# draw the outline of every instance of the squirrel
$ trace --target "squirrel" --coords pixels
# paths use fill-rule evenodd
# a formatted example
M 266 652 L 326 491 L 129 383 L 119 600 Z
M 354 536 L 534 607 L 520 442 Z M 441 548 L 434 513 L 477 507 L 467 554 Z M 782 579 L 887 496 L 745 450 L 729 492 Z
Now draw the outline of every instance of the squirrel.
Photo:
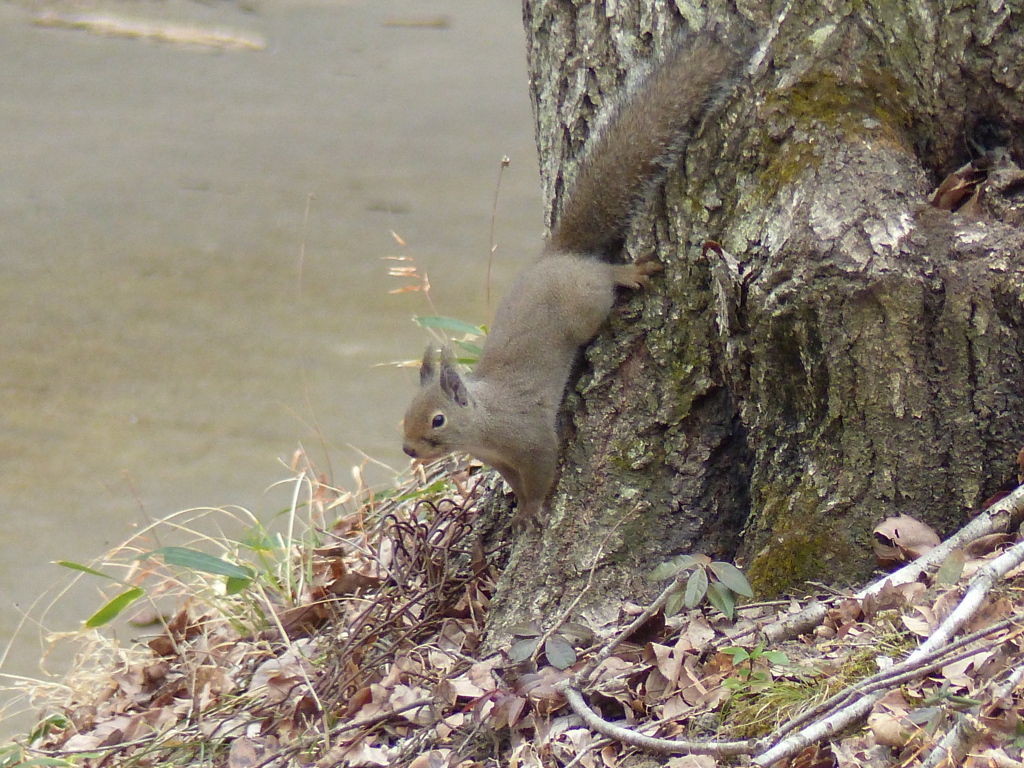
M 649 288 L 652 275 L 663 268 L 656 262 L 613 264 L 602 260 L 621 251 L 636 211 L 667 170 L 679 161 L 687 139 L 715 96 L 734 74 L 738 56 L 709 35 L 676 47 L 621 103 L 584 158 L 561 214 L 540 256 L 517 279 L 500 302 L 475 369 L 465 377 L 458 372 L 449 350 L 442 347 L 438 364 L 433 346 L 428 346 L 420 368 L 420 389 L 405 414 L 403 451 L 412 458 L 428 462 L 454 451 L 467 453 L 496 469 L 511 487 L 519 504 L 512 523 L 517 527 L 536 520 L 555 481 L 560 449 L 556 418 L 579 348 L 594 338 L 612 310 L 618 288 Z

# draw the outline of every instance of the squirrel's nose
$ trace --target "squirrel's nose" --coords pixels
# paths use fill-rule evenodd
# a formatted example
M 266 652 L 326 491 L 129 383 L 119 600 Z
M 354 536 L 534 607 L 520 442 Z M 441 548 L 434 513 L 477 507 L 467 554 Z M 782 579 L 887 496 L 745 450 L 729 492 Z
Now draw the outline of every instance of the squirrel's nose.
M 415 449 L 409 446 L 403 446 L 403 452 L 410 457 L 414 459 L 417 458 L 417 453 Z

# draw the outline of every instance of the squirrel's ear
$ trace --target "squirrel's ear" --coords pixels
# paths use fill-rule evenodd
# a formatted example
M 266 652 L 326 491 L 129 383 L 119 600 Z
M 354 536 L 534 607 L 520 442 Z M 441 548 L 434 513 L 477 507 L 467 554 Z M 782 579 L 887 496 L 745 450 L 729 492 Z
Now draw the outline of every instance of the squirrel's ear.
M 440 361 L 440 386 L 445 395 L 459 406 L 465 406 L 469 404 L 468 390 L 462 378 L 456 369 L 454 361 L 447 347 L 442 347 Z
M 427 345 L 421 364 L 419 376 L 421 386 L 424 386 L 436 379 L 437 375 L 437 371 L 434 362 L 434 349 L 433 345 Z

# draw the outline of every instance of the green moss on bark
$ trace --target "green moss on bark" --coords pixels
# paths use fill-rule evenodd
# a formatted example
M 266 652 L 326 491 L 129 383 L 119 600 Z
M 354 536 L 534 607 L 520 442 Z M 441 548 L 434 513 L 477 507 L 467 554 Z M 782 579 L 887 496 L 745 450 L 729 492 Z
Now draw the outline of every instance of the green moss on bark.
M 762 522 L 769 527 L 768 544 L 759 551 L 747 568 L 747 577 L 758 599 L 768 599 L 798 592 L 807 580 L 819 580 L 830 564 L 856 563 L 861 550 L 850 538 L 843 525 L 841 515 L 829 520 L 822 519 L 820 509 L 821 499 L 810 483 L 805 480 L 793 491 L 786 484 L 765 489 Z M 831 581 L 847 581 L 840 572 L 833 572 Z

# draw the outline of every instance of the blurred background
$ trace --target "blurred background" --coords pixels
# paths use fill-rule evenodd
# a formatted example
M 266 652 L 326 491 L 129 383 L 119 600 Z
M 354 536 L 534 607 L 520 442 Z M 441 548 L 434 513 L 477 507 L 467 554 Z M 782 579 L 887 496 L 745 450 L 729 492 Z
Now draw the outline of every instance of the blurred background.
M 387 485 L 408 465 L 400 450 L 399 419 L 415 388 L 415 372 L 381 364 L 419 357 L 428 337 L 410 319 L 433 312 L 419 293 L 389 294 L 410 282 L 388 277 L 389 256 L 410 257 L 429 277 L 436 311 L 476 323 L 489 321 L 485 281 L 492 242 L 497 246 L 490 293 L 494 298 L 538 249 L 543 231 L 519 3 L 493 0 L 140 0 L 83 5 L 0 1 L 0 407 L 0 684 L 64 673 L 68 650 L 43 658 L 45 630 L 72 631 L 101 604 L 95 581 L 53 604 L 54 593 L 69 577 L 54 560 L 91 561 L 154 520 L 190 507 L 239 505 L 266 523 L 287 507 L 293 488 L 277 486 L 299 446 L 337 485 L 353 489 L 353 466 L 372 484 Z M 154 28 L 188 25 L 246 43 L 245 49 L 96 34 L 96 23 L 105 19 Z M 496 210 L 494 200 L 503 155 L 512 160 L 502 174 Z M 0 725 L 3 735 L 28 721 L 23 717 Z

